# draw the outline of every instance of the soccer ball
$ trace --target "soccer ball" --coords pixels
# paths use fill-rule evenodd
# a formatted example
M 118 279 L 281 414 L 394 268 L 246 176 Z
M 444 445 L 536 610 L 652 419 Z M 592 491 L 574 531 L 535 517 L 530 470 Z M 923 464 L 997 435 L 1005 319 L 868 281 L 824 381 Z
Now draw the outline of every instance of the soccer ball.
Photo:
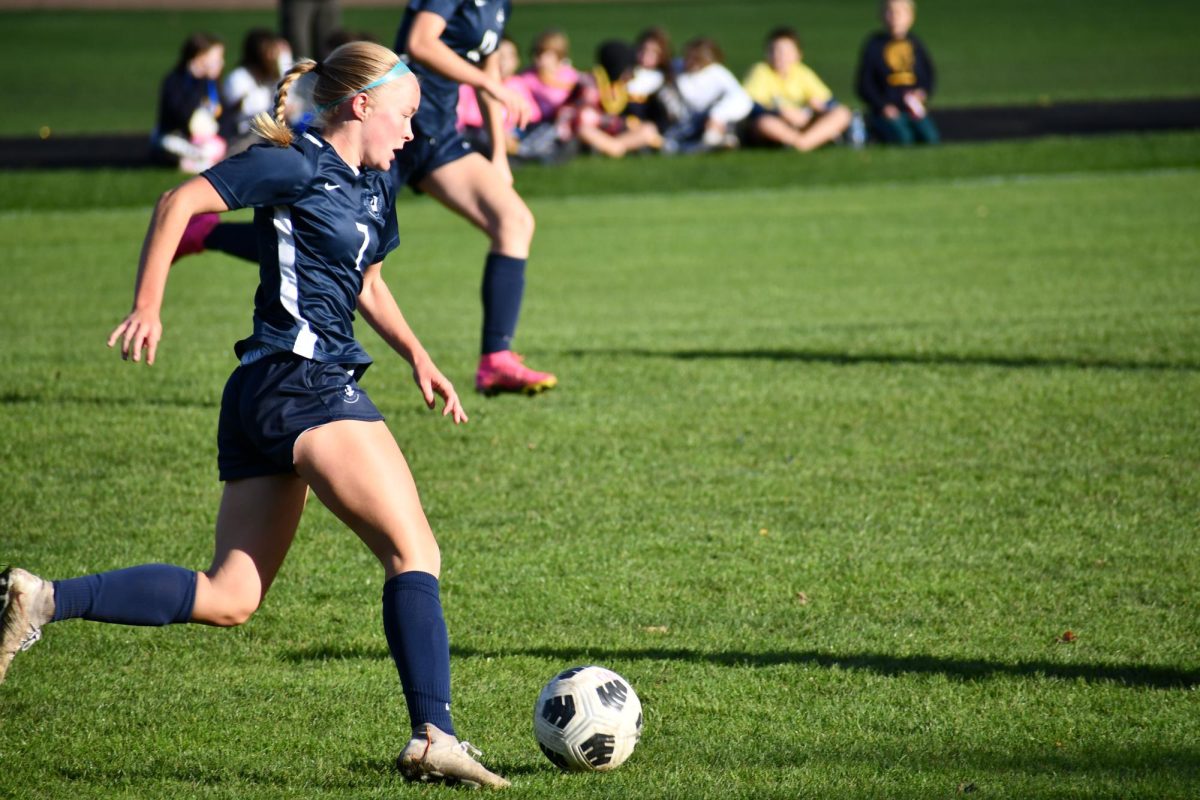
M 548 759 L 563 770 L 582 771 L 607 771 L 619 766 L 630 756 L 640 738 L 643 722 L 641 703 L 630 684 L 618 674 L 600 666 L 582 666 L 566 670 L 549 681 L 539 695 L 533 713 L 534 734 L 542 751 Z

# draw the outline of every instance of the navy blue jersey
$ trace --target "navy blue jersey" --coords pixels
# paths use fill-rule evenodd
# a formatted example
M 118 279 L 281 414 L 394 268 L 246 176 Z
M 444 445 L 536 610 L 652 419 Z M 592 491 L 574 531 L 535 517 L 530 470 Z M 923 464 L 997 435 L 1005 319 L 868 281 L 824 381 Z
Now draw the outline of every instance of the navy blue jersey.
M 431 12 L 447 20 L 447 25 L 439 40 L 460 56 L 476 66 L 482 67 L 482 61 L 497 48 L 511 10 L 511 0 L 410 0 L 401 22 L 394 49 L 410 67 L 420 80 L 422 91 L 420 107 L 414 119 L 414 129 L 429 135 L 452 131 L 455 127 L 459 87 L 458 83 L 411 59 L 408 54 L 408 38 L 414 20 L 418 12 Z
M 260 284 L 255 296 L 254 333 L 234 347 L 239 357 L 251 350 L 264 348 L 288 351 L 316 361 L 355 365 L 369 365 L 371 359 L 354 338 L 352 324 L 363 279 L 361 270 L 379 261 L 399 244 L 392 182 L 386 171 L 352 169 L 316 132 L 305 132 L 289 148 L 261 144 L 219 163 L 203 174 L 230 208 L 254 207 L 260 266 Z

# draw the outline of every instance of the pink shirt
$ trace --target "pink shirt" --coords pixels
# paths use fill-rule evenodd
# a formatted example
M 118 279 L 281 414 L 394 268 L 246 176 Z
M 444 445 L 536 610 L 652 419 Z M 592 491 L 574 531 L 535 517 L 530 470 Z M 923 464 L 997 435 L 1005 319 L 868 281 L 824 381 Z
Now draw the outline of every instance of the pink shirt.
M 543 119 L 552 119 L 558 110 L 567 100 L 578 81 L 578 72 L 568 64 L 561 64 L 556 73 L 549 81 L 543 82 L 536 70 L 531 69 L 520 73 L 515 77 L 523 81 L 536 102 L 536 107 Z
M 484 123 L 482 114 L 478 101 L 475 89 L 467 84 L 460 84 L 457 108 L 457 127 L 460 131 L 467 127 L 483 127 Z M 529 104 L 533 112 L 530 119 L 530 124 L 540 122 L 543 118 L 540 112 L 538 104 L 525 83 L 519 80 L 519 76 L 513 76 L 505 80 L 505 86 L 523 96 Z M 505 126 L 511 130 L 512 125 Z M 501 113 L 507 115 L 502 109 Z

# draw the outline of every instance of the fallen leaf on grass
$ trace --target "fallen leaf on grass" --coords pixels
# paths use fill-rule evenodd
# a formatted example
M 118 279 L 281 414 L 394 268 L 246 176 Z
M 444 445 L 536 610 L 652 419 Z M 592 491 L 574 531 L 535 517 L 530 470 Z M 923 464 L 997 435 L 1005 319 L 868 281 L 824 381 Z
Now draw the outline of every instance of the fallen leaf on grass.
M 1055 639 L 1056 643 L 1063 644 L 1070 644 L 1076 641 L 1077 637 L 1071 630 L 1067 630 L 1060 636 Z
M 973 793 L 977 788 L 973 782 L 961 782 L 957 787 L 957 792 L 960 794 Z
M 660 634 L 664 634 L 668 632 L 668 626 L 663 625 L 659 626 L 644 626 L 643 631 L 647 633 Z
M 802 591 L 796 593 L 795 598 L 796 602 L 801 605 L 807 605 L 809 601 L 807 594 Z

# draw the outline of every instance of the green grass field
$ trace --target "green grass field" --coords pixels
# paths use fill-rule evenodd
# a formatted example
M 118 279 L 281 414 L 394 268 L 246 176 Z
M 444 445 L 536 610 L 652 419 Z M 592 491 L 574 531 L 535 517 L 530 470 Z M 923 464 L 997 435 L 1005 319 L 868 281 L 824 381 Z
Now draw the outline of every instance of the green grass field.
M 1200 96 L 1200 73 L 1195 56 L 1195 32 L 1200 26 L 1200 6 L 1190 0 L 1159 0 L 1140 4 L 1117 0 L 1009 0 L 997 3 L 921 0 L 916 31 L 926 41 L 941 74 L 937 103 L 948 106 L 1043 103 L 1082 100 Z M 6 61 L 5 113 L 0 116 L 0 135 L 34 136 L 43 125 L 56 134 L 116 131 L 149 131 L 153 125 L 159 84 L 177 57 L 181 41 L 194 30 L 211 30 L 227 41 L 229 68 L 238 60 L 243 33 L 252 26 L 276 24 L 271 12 L 119 12 L 28 11 L 0 13 L 0 49 Z M 654 2 L 582 2 L 517 5 L 508 31 L 525 52 L 534 35 L 547 27 L 561 27 L 572 37 L 574 61 L 589 67 L 597 44 L 605 38 L 631 38 L 650 24 L 666 25 L 679 44 L 696 35 L 715 36 L 724 48 L 731 68 L 740 75 L 760 56 L 765 31 L 781 23 L 798 27 L 805 43 L 807 60 L 841 98 L 854 102 L 853 77 L 859 49 L 867 34 L 877 27 L 876 0 L 737 0 L 658 0 Z M 381 7 L 345 10 L 345 27 L 369 32 L 386 45 L 393 43 L 402 3 L 381 3 Z
M 539 223 L 519 344 L 533 363 L 557 370 L 562 387 L 541 399 L 467 397 L 471 424 L 457 429 L 424 410 L 401 362 L 362 331 L 378 363 L 364 381 L 409 458 L 444 553 L 443 596 L 451 633 L 457 725 L 515 785 L 514 798 L 1193 797 L 1200 782 L 1200 624 L 1198 620 L 1200 471 L 1200 140 L 1195 134 L 950 147 L 915 154 L 822 152 L 806 160 L 772 152 L 676 163 L 677 179 L 647 190 L 659 162 L 578 162 L 559 171 L 521 172 Z M 232 342 L 247 332 L 254 269 L 215 254 L 181 262 L 170 283 L 158 366 L 124 365 L 102 342 L 126 310 L 150 201 L 167 174 L 0 173 L 0 195 L 34 198 L 0 213 L 7 292 L 0 296 L 1 559 L 56 577 L 156 560 L 205 567 L 217 501 L 214 430 Z M 407 735 L 404 706 L 378 621 L 379 570 L 366 549 L 314 501 L 274 590 L 250 624 L 230 632 L 182 625 L 160 631 L 64 622 L 16 662 L 0 694 L 0 798 L 118 797 L 327 798 L 443 797 L 448 790 L 405 786 L 389 765 Z M 430 350 L 462 390 L 469 387 L 477 339 L 479 266 L 486 242 L 428 200 L 408 198 L 399 206 L 403 245 L 388 262 L 389 283 Z M 604 663 L 631 680 L 646 706 L 646 734 L 630 762 L 610 776 L 561 775 L 536 750 L 529 724 L 539 686 L 562 667 Z M 66 199 L 72 181 L 99 186 Z

